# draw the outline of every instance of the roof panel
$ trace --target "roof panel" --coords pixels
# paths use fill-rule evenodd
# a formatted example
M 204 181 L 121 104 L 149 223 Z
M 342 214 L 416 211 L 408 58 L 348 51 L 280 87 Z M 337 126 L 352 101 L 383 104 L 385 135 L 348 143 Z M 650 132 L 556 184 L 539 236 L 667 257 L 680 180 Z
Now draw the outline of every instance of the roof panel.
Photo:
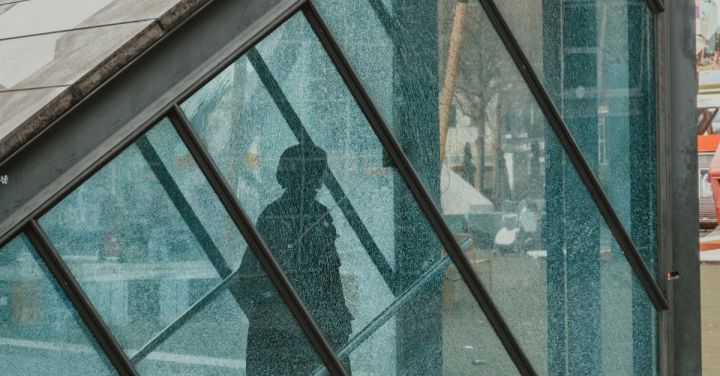
M 19 125 L 39 110 L 68 89 L 60 87 L 61 88 L 52 88 L 16 91 L 4 92 L 0 92 L 0 139 L 4 139 L 9 134 Z
M 62 30 L 72 29 L 107 5 L 112 0 L 77 0 L 68 2 L 52 0 L 35 0 L 15 4 L 15 6 L 0 16 L 0 39 L 38 34 Z
M 15 5 L 13 4 L 7 4 L 5 5 L 0 5 L 0 15 L 1 15 L 10 9 Z
M 0 111 L 5 110 L 0 116 L 0 160 L 11 154 L 21 143 L 26 141 L 129 63 L 135 57 L 210 0 L 157 0 L 147 1 L 125 0 L 0 0 Z
M 130 23 L 112 25 L 89 29 L 85 29 L 0 41 L 0 59 L 4 62 L 0 67 L 0 84 L 6 88 L 19 89 L 56 86 L 73 84 L 115 51 L 151 24 L 150 20 Z
M 78 0 L 68 1 L 46 0 L 33 0 L 14 4 L 13 7 L 0 16 L 0 39 L 15 38 L 26 36 L 100 26 L 112 24 L 155 19 L 163 14 L 180 0 L 171 0 L 135 1 L 127 0 Z

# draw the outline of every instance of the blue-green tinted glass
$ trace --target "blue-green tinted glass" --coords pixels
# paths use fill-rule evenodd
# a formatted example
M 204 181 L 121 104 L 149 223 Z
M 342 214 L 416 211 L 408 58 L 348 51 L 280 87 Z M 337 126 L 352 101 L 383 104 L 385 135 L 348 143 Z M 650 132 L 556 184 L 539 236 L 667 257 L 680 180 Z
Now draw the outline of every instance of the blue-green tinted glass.
M 496 2 L 535 70 L 543 80 L 547 90 L 604 189 L 615 210 L 641 252 L 650 270 L 656 270 L 657 237 L 655 122 L 655 52 L 654 17 L 645 0 L 600 1 L 576 2 L 523 0 Z
M 446 256 L 433 266 L 430 272 L 419 278 L 382 314 L 377 317 L 357 334 L 341 351 L 341 355 L 349 354 L 354 373 L 391 375 L 396 373 L 398 367 L 402 368 L 408 360 L 417 364 L 428 363 L 432 358 L 420 358 L 410 354 L 422 354 L 425 344 L 421 341 L 414 341 L 399 347 L 387 346 L 387 340 L 397 335 L 397 331 L 402 331 L 407 316 L 418 322 L 427 322 L 434 313 L 416 309 L 426 304 L 432 304 L 433 285 L 442 279 L 443 291 L 443 313 L 441 321 L 443 329 L 443 344 L 432 350 L 437 352 L 435 361 L 443 363 L 442 374 L 455 375 L 485 374 L 490 375 L 518 375 L 517 371 L 505 352 L 497 350 L 503 346 L 494 334 L 493 329 L 478 310 L 476 302 L 463 283 L 455 268 L 450 264 Z M 432 374 L 438 368 L 413 368 L 421 374 Z M 489 268 L 490 264 L 484 263 L 478 267 Z
M 393 8 L 382 10 L 375 1 L 320 0 L 316 3 L 377 104 L 395 106 L 384 114 L 394 125 L 395 131 L 428 186 L 435 186 L 439 177 L 439 193 L 435 201 L 453 231 L 473 237 L 476 257 L 492 266 L 476 270 L 538 373 L 553 374 L 570 370 L 570 374 L 656 374 L 656 320 L 653 308 L 589 195 L 478 2 L 441 2 L 432 28 L 415 22 L 427 12 L 426 3 L 397 2 Z M 439 66 L 426 67 L 423 59 L 407 57 L 422 53 L 423 44 L 432 42 L 439 46 Z M 395 78 L 380 83 L 373 81 L 375 71 L 391 72 Z M 433 161 L 415 149 L 427 147 L 438 144 Z M 368 41 L 363 36 L 383 33 L 393 42 L 386 46 L 381 37 Z M 653 208 L 640 203 L 637 208 L 652 218 Z M 436 109 L 434 118 L 427 114 L 427 107 Z M 425 119 L 408 111 L 426 112 Z M 392 14 L 391 22 L 384 19 L 381 14 Z M 427 79 L 419 81 L 418 69 Z M 436 80 L 434 90 L 426 82 Z M 374 88 L 383 84 L 385 91 Z
M 55 281 L 30 243 L 24 235 L 20 235 L 0 249 L 0 375 L 45 375 L 49 376 L 70 375 L 113 375 L 117 373 L 97 345 L 73 306 Z
M 265 275 L 251 275 L 236 274 L 234 281 L 221 288 L 210 298 L 201 300 L 202 307 L 151 353 L 137 363 L 138 371 L 143 374 L 156 375 L 236 375 L 240 374 L 255 375 L 307 375 L 313 369 L 321 367 L 322 363 L 278 295 L 265 289 L 265 302 L 251 300 L 255 293 L 247 290 L 248 285 L 240 281 L 246 277 L 252 278 L 251 287 L 266 288 L 269 284 Z M 257 325 L 257 320 L 251 323 L 252 317 L 263 316 L 283 325 Z
M 170 123 L 163 120 L 41 218 L 40 222 L 85 291 L 126 352 L 137 362 L 136 353 L 148 353 L 142 366 L 152 368 L 152 374 L 173 375 L 179 373 L 208 374 L 238 374 L 237 364 L 262 371 L 262 365 L 275 359 L 273 348 L 291 347 L 307 361 L 316 364 L 320 361 L 259 266 L 238 280 L 240 262 L 257 266 L 253 253 L 249 251 L 242 237 Z M 232 292 L 234 306 L 205 315 L 207 309 L 184 317 L 186 311 L 218 304 L 214 295 L 202 298 L 227 278 L 234 282 L 227 285 Z M 262 314 L 287 323 L 281 328 L 248 328 L 247 315 Z M 249 288 L 262 288 L 271 308 L 257 309 Z M 155 336 L 167 337 L 175 345 L 157 349 L 148 345 Z M 245 343 L 254 341 L 260 351 L 251 354 L 244 349 Z M 224 333 L 226 337 L 212 337 L 210 333 Z M 252 279 L 252 283 L 242 285 L 238 281 Z
M 513 375 L 514 366 L 493 333 L 477 325 L 486 320 L 452 266 L 433 271 L 432 266 L 443 258 L 443 250 L 398 172 L 387 165 L 381 145 L 302 15 L 296 15 L 224 71 L 181 106 L 263 236 L 322 332 L 352 372 L 376 374 L 436 374 L 459 368 L 469 373 L 484 369 L 502 369 Z M 371 330 L 372 344 L 363 346 L 368 327 L 382 312 L 394 306 L 393 321 L 381 331 Z M 400 304 L 396 301 L 422 278 L 429 279 L 420 296 Z M 263 317 L 250 318 L 261 323 L 270 321 Z M 459 331 L 463 325 L 477 331 Z

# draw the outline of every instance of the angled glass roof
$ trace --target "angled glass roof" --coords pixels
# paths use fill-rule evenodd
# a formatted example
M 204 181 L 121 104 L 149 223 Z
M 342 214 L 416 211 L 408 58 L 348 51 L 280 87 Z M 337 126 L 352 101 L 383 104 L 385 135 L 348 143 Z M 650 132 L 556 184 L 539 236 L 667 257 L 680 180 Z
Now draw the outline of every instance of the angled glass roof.
M 657 313 L 668 305 L 594 175 L 563 117 L 553 114 L 552 99 L 542 90 L 492 1 L 420 4 L 371 0 L 316 0 L 295 3 L 274 19 L 266 19 L 232 51 L 206 58 L 212 69 L 191 75 L 192 85 L 144 109 L 142 123 L 108 138 L 109 151 L 90 155 L 97 160 L 67 181 L 13 230 L 4 235 L 0 258 L 0 314 L 4 314 L 3 291 L 12 290 L 13 315 L 0 326 L 0 345 L 52 351 L 52 340 L 71 343 L 57 352 L 90 354 L 82 365 L 99 373 L 175 375 L 180 374 L 464 374 L 485 373 L 503 375 L 633 373 L 658 374 Z M 0 52 L 15 69 L 0 70 L 2 109 L 11 114 L 0 127 L 10 133 L 48 103 L 69 107 L 96 84 L 97 62 L 115 64 L 128 58 L 117 46 L 129 46 L 136 53 L 163 33 L 163 14 L 181 3 L 161 2 L 130 11 L 131 1 L 78 1 L 39 26 L 12 21 L 0 28 Z M 22 279 L 44 275 L 68 310 L 59 315 L 43 313 L 46 284 Z M 30 0 L 0 6 L 0 17 L 32 17 L 46 1 Z M 41 58 L 36 64 L 22 64 L 24 53 Z M 87 124 L 103 127 L 103 115 Z

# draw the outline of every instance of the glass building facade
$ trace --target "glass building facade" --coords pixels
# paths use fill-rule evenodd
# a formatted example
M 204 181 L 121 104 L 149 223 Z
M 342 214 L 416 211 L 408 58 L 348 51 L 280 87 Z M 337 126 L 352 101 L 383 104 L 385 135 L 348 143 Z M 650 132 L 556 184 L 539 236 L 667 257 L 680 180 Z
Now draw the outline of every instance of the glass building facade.
M 191 88 L 147 119 L 147 125 L 120 141 L 60 195 L 55 195 L 15 230 L 3 234 L 0 255 L 0 369 L 2 374 L 281 375 L 287 374 L 426 375 L 659 375 L 661 362 L 659 317 L 669 306 L 659 286 L 656 132 L 655 9 L 644 0 L 595 1 L 541 0 L 506 1 L 406 0 L 316 0 L 295 2 L 283 15 L 263 21 L 264 27 L 223 62 L 208 58 L 214 73 L 197 78 Z

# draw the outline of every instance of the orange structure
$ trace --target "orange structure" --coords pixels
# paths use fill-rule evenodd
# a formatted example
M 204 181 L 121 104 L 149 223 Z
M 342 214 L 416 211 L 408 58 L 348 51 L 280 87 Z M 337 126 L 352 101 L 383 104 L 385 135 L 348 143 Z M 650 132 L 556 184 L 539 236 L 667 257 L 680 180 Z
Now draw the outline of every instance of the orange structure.
M 702 179 L 708 179 L 712 190 L 712 196 L 716 218 L 720 218 L 720 148 L 717 147 L 720 142 L 720 135 L 707 135 L 698 137 L 698 153 L 707 152 L 714 148 L 715 152 L 710 164 L 708 174 Z M 700 239 L 700 251 L 706 251 L 720 249 L 720 231 L 716 230 Z

